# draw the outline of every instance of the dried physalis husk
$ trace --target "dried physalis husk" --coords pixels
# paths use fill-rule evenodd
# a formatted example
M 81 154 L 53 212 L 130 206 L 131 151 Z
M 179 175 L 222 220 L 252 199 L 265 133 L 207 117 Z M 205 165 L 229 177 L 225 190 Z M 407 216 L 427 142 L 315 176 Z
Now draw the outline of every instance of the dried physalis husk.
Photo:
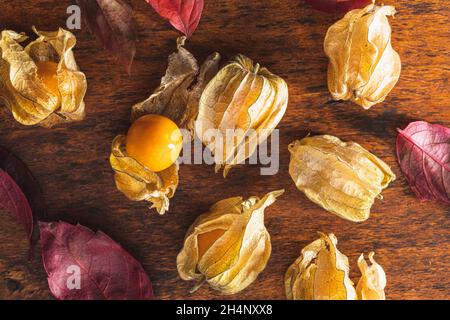
M 147 201 L 152 203 L 151 208 L 156 208 L 159 214 L 164 214 L 169 207 L 169 200 L 175 193 L 178 183 L 178 164 L 176 163 L 161 172 L 153 172 L 131 157 L 127 156 L 125 148 L 125 135 L 119 135 L 114 140 L 112 146 L 112 151 L 110 157 L 110 163 L 115 172 L 115 177 L 116 187 L 128 197 L 131 201 Z
M 371 265 L 369 266 L 364 258 L 363 254 L 359 257 L 358 262 L 358 266 L 362 275 L 358 283 L 356 288 L 357 298 L 360 300 L 385 300 L 385 294 L 384 289 L 387 282 L 385 273 L 382 267 L 377 263 L 375 261 L 373 257 L 375 252 L 370 252 L 368 256 Z
M 198 111 L 198 102 L 202 91 L 205 85 L 214 75 L 217 71 L 220 58 L 218 54 L 211 55 L 200 68 L 196 60 L 191 53 L 184 48 L 185 37 L 180 37 L 177 41 L 178 51 L 170 55 L 168 67 L 160 85 L 150 97 L 144 101 L 133 106 L 131 118 L 133 122 L 141 116 L 149 114 L 157 114 L 165 116 L 174 121 L 180 128 L 193 129 L 193 123 Z M 117 188 L 133 201 L 146 201 L 152 203 L 151 208 L 155 208 L 159 214 L 163 214 L 169 209 L 169 199 L 173 197 L 178 185 L 178 171 L 179 167 L 177 163 L 160 172 L 153 172 L 128 155 L 125 146 L 125 136 L 119 135 L 113 140 L 110 162 L 115 172 L 115 180 Z
M 229 198 L 218 202 L 212 206 L 208 212 L 198 217 L 188 231 L 184 241 L 184 246 L 177 258 L 177 266 L 180 277 L 184 280 L 195 280 L 196 284 L 193 291 L 199 288 L 205 281 L 213 288 L 224 294 L 233 294 L 242 290 L 252 283 L 266 266 L 271 253 L 271 247 L 270 236 L 264 225 L 264 210 L 274 202 L 285 190 L 279 190 L 267 194 L 262 199 L 252 197 L 244 201 L 242 197 Z
M 167 117 L 171 119 L 181 128 L 185 128 L 193 131 L 195 119 L 198 113 L 200 96 L 206 85 L 214 76 L 217 72 L 221 57 L 218 53 L 214 53 L 208 57 L 200 68 L 196 59 L 190 52 L 183 47 L 185 43 L 186 37 L 179 37 L 177 41 L 178 52 L 171 54 L 169 58 L 169 64 L 165 75 L 162 79 L 160 85 L 149 98 L 133 106 L 132 111 L 132 121 L 143 115 L 150 114 L 159 114 Z
M 378 6 L 373 3 L 364 8 L 353 10 L 346 14 L 344 18 L 340 20 L 330 27 L 325 38 L 324 49 L 330 60 L 328 71 L 328 86 L 334 100 L 351 100 L 366 109 L 383 101 L 398 81 L 401 70 L 401 61 L 397 52 L 391 46 L 391 28 L 387 16 L 393 16 L 396 12 L 393 6 Z
M 216 165 L 216 172 L 224 165 L 223 173 L 225 177 L 232 166 L 243 162 L 253 154 L 259 144 L 266 140 L 266 139 L 281 120 L 286 110 L 288 102 L 288 88 L 286 82 L 266 69 L 254 64 L 252 60 L 242 55 L 238 55 L 233 61 L 221 69 L 213 79 L 207 85 L 201 96 L 198 116 L 195 129 L 198 137 L 212 152 Z
M 38 124 L 44 127 L 50 127 L 63 122 L 79 121 L 85 118 L 85 105 L 83 100 L 87 89 L 86 77 L 79 69 L 75 60 L 72 50 L 76 43 L 76 37 L 71 33 L 61 28 L 54 32 L 46 32 L 38 31 L 33 27 L 34 31 L 39 37 L 23 48 L 21 44 L 28 37 L 10 30 L 1 31 L 0 48 L 0 97 L 11 111 L 15 119 L 23 125 L 34 125 Z
M 285 276 L 285 288 L 287 298 L 291 300 L 356 300 L 356 294 L 353 283 L 349 277 L 349 267 L 348 258 L 337 249 L 337 240 L 333 233 L 328 235 L 319 232 L 320 238 L 303 248 L 301 255 L 288 269 Z
M 384 300 L 385 296 L 384 289 L 386 285 L 386 276 L 381 266 L 373 260 L 374 252 L 369 253 L 370 266 L 368 266 L 362 254 L 358 260 L 358 265 L 362 275 L 355 290 L 353 283 L 349 277 L 349 267 L 348 258 L 337 249 L 337 240 L 333 233 L 328 235 L 319 232 L 320 238 L 303 248 L 300 256 L 288 269 L 285 275 L 285 287 L 287 299 L 295 300 Z
M 356 143 L 352 142 L 345 143 L 336 137 L 327 135 L 309 137 L 295 141 L 288 146 L 291 156 L 289 172 L 297 187 L 312 201 L 327 210 L 347 220 L 358 222 L 365 221 L 370 216 L 370 210 L 375 198 L 382 198 L 380 193 L 396 177 L 388 165 Z

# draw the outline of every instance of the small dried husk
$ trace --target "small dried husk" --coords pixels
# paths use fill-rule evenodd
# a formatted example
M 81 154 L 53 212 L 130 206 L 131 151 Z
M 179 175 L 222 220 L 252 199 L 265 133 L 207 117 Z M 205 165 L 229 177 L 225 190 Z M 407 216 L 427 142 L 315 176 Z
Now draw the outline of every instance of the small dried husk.
M 206 87 L 201 96 L 198 117 L 196 123 L 196 133 L 199 138 L 211 151 L 214 156 L 217 172 L 224 165 L 224 178 L 232 166 L 242 163 L 253 154 L 259 144 L 265 141 L 281 120 L 286 110 L 288 102 L 288 86 L 282 78 L 273 74 L 258 64 L 254 64 L 252 60 L 242 55 L 238 55 L 233 61 L 222 68 Z M 230 137 L 231 129 L 235 133 Z
M 319 232 L 320 238 L 303 248 L 300 256 L 288 269 L 285 275 L 285 287 L 287 299 L 295 300 L 385 300 L 385 296 L 384 289 L 386 285 L 386 276 L 382 267 L 373 260 L 374 252 L 369 253 L 370 266 L 368 266 L 362 254 L 358 260 L 358 265 L 362 275 L 355 290 L 353 283 L 349 276 L 349 265 L 348 258 L 337 249 L 337 240 L 333 233 L 328 235 Z
M 328 235 L 319 232 L 320 238 L 308 245 L 302 250 L 301 255 L 288 269 L 285 276 L 285 288 L 287 298 L 291 300 L 356 300 L 356 292 L 353 283 L 349 277 L 349 267 L 348 258 L 337 249 L 337 240 L 333 233 Z
M 312 201 L 327 210 L 345 219 L 356 222 L 362 222 L 369 218 L 371 206 L 373 205 L 375 198 L 382 198 L 380 193 L 391 181 L 395 180 L 395 176 L 387 164 L 356 143 L 352 142 L 342 142 L 339 138 L 328 135 L 308 137 L 301 140 L 297 140 L 290 144 L 288 148 L 291 154 L 289 172 L 298 189 L 303 192 Z
M 384 290 L 387 282 L 385 273 L 383 269 L 374 259 L 374 252 L 370 252 L 368 256 L 371 265 L 368 265 L 365 259 L 363 254 L 359 257 L 358 262 L 358 266 L 362 275 L 358 283 L 356 288 L 357 298 L 360 300 L 384 300 L 386 299 Z
M 142 116 L 148 114 L 159 114 L 167 117 L 171 119 L 181 128 L 185 128 L 194 131 L 194 122 L 198 114 L 199 104 L 200 97 L 207 84 L 215 75 L 218 71 L 221 56 L 217 52 L 210 55 L 205 61 L 200 68 L 196 59 L 189 51 L 184 48 L 186 37 L 182 36 L 177 39 L 177 46 L 178 52 L 174 53 L 169 56 L 169 61 L 165 76 L 162 78 L 160 86 L 145 100 L 133 106 L 132 111 L 131 120 L 133 121 Z
M 218 202 L 212 206 L 208 212 L 199 216 L 189 229 L 185 238 L 183 248 L 177 257 L 177 266 L 180 277 L 184 280 L 194 280 L 196 284 L 192 292 L 199 288 L 205 281 L 213 288 L 224 294 L 234 294 L 248 287 L 265 268 L 271 253 L 271 245 L 270 236 L 264 225 L 264 210 L 274 202 L 285 190 L 278 190 L 267 194 L 262 199 L 252 197 L 244 201 L 242 197 L 229 198 Z
M 193 123 L 198 112 L 198 103 L 202 91 L 207 82 L 211 79 L 218 70 L 218 65 L 220 61 L 220 55 L 216 53 L 207 58 L 203 65 L 199 68 L 197 61 L 191 53 L 183 47 L 186 37 L 180 37 L 177 41 L 177 52 L 170 55 L 168 67 L 160 85 L 148 99 L 133 106 L 131 114 L 132 123 L 141 116 L 149 114 L 156 114 L 163 115 L 171 119 L 181 128 L 193 130 Z M 170 167 L 160 172 L 153 172 L 128 155 L 125 146 L 125 136 L 119 135 L 113 140 L 110 162 L 115 172 L 115 180 L 117 188 L 131 200 L 136 201 L 146 201 L 152 203 L 151 208 L 155 208 L 159 214 L 164 214 L 169 208 L 169 201 L 175 193 L 179 180 L 178 173 L 179 167 L 176 162 Z
M 15 119 L 23 125 L 39 125 L 45 127 L 51 127 L 57 124 L 66 122 L 79 121 L 85 118 L 85 105 L 83 100 L 87 89 L 87 83 L 85 75 L 79 70 L 72 50 L 76 43 L 76 38 L 72 33 L 61 28 L 54 32 L 37 31 L 33 26 L 34 31 L 38 36 L 37 40 L 30 42 L 24 49 L 21 43 L 27 40 L 27 36 L 8 30 L 1 31 L 0 48 L 0 97 L 11 111 Z M 60 98 L 53 93 L 38 76 L 36 62 L 47 61 L 57 63 L 57 86 L 60 94 Z
M 353 10 L 347 13 L 344 18 L 332 25 L 327 32 L 324 44 L 324 50 L 330 61 L 328 69 L 328 86 L 334 100 L 351 100 L 367 110 L 374 105 L 383 101 L 393 88 L 399 79 L 401 71 L 401 61 L 398 54 L 391 45 L 391 28 L 387 16 L 393 16 L 396 12 L 393 6 L 378 6 L 373 3 L 362 9 Z

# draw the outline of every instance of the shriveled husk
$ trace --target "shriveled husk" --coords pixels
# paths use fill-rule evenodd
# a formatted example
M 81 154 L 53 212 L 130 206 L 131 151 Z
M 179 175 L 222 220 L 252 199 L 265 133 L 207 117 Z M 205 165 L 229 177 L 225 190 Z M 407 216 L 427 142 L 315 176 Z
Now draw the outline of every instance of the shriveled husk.
M 395 176 L 387 164 L 356 143 L 352 142 L 342 142 L 339 138 L 327 135 L 309 137 L 295 141 L 288 146 L 291 156 L 289 172 L 297 187 L 301 191 L 312 201 L 328 211 L 348 220 L 358 222 L 364 221 L 369 218 L 371 206 L 376 198 L 382 198 L 380 193 L 391 181 L 395 180 Z
M 1 31 L 0 48 L 0 97 L 11 111 L 15 119 L 23 125 L 40 125 L 44 127 L 50 127 L 63 122 L 79 121 L 85 118 L 85 105 L 83 100 L 87 89 L 87 83 L 85 75 L 79 70 L 72 50 L 76 43 L 76 38 L 72 33 L 61 28 L 54 32 L 48 32 L 38 31 L 33 27 L 34 31 L 39 37 L 23 48 L 21 43 L 27 40 L 27 36 L 8 30 Z M 50 61 L 58 64 L 57 71 L 57 77 L 58 87 L 61 99 L 49 90 L 37 74 L 37 61 Z
M 253 154 L 259 144 L 265 141 L 281 120 L 286 110 L 288 102 L 288 88 L 286 82 L 281 78 L 273 74 L 265 68 L 261 68 L 259 64 L 254 64 L 252 60 L 242 55 L 238 55 L 233 61 L 222 68 L 206 87 L 201 96 L 198 117 L 196 123 L 196 133 L 199 138 L 212 152 L 216 165 L 216 172 L 224 165 L 223 175 L 226 176 L 232 166 L 243 162 Z M 227 143 L 231 130 L 236 130 L 232 143 Z M 221 141 L 217 140 L 217 135 L 221 136 Z M 216 134 L 210 134 L 213 130 Z
M 330 61 L 328 69 L 328 86 L 334 100 L 352 100 L 367 110 L 374 105 L 383 101 L 398 81 L 401 71 L 401 61 L 397 52 L 391 46 L 391 28 L 387 16 L 393 16 L 396 12 L 393 6 L 378 6 L 373 3 L 362 9 L 353 10 L 347 13 L 344 18 L 332 25 L 327 32 L 324 44 L 324 50 Z
M 125 135 L 119 135 L 113 141 L 110 159 L 111 166 L 115 171 L 115 177 L 116 187 L 128 197 L 131 201 L 147 201 L 152 203 L 151 208 L 155 208 L 160 214 L 164 214 L 169 207 L 169 200 L 175 193 L 178 183 L 178 164 L 176 163 L 161 172 L 155 173 L 150 170 L 131 157 L 128 156 L 125 149 Z
M 207 58 L 203 65 L 199 68 L 197 61 L 189 51 L 184 48 L 185 37 L 180 37 L 177 41 L 177 52 L 170 55 L 168 67 L 160 85 L 148 99 L 133 106 L 131 114 L 132 122 L 144 115 L 151 114 L 160 114 L 172 119 L 179 127 L 193 130 L 193 123 L 198 112 L 198 103 L 201 92 L 206 84 L 217 71 L 220 59 L 220 55 L 216 53 Z M 133 201 L 146 201 L 152 203 L 151 208 L 155 208 L 159 214 L 164 214 L 169 208 L 169 201 L 175 193 L 179 180 L 178 173 L 179 167 L 177 163 L 160 172 L 153 172 L 128 155 L 125 148 L 125 136 L 119 135 L 113 140 L 110 162 L 115 172 L 115 180 L 117 188 Z
M 205 281 L 213 288 L 224 294 L 234 294 L 244 289 L 253 282 L 265 267 L 271 254 L 271 245 L 270 236 L 264 225 L 264 210 L 274 202 L 285 190 L 278 190 L 267 194 L 262 199 L 252 197 L 244 201 L 242 197 L 229 198 L 218 202 L 212 206 L 208 212 L 199 216 L 189 229 L 185 238 L 183 247 L 177 257 L 177 266 L 180 277 L 184 280 L 194 280 L 196 284 L 193 291 L 199 288 Z M 218 231 L 224 232 L 214 240 L 201 257 L 199 257 L 199 236 Z
M 133 121 L 143 115 L 150 114 L 159 114 L 167 117 L 171 119 L 181 128 L 185 128 L 193 131 L 194 127 L 194 122 L 198 114 L 200 96 L 206 85 L 214 76 L 218 72 L 218 68 L 221 58 L 219 53 L 214 53 L 209 56 L 200 68 L 196 59 L 189 51 L 184 48 L 186 37 L 179 37 L 177 40 L 177 46 L 178 52 L 174 53 L 169 56 L 169 65 L 159 87 L 145 100 L 133 106 L 132 111 L 131 120 Z
M 294 300 L 356 300 L 356 294 L 353 283 L 349 277 L 349 267 L 348 258 L 337 249 L 337 240 L 333 233 L 328 235 L 319 232 L 320 238 L 303 248 L 301 255 L 288 269 L 285 276 L 285 287 L 287 299 Z
M 370 266 L 367 265 L 363 253 L 358 260 L 358 265 L 362 275 L 355 290 L 353 283 L 349 276 L 349 265 L 348 258 L 337 249 L 337 240 L 334 234 L 327 235 L 319 232 L 320 238 L 303 248 L 300 256 L 288 269 L 285 275 L 285 288 L 287 299 L 293 300 L 384 300 L 385 296 L 384 289 L 386 285 L 386 276 L 381 266 L 373 260 L 374 252 L 369 253 Z
M 368 256 L 371 265 L 369 266 L 364 258 L 363 254 L 359 257 L 358 262 L 358 266 L 362 275 L 357 285 L 356 290 L 357 296 L 359 300 L 384 300 L 386 299 L 384 290 L 387 282 L 385 273 L 383 269 L 373 258 L 375 252 L 370 252 Z

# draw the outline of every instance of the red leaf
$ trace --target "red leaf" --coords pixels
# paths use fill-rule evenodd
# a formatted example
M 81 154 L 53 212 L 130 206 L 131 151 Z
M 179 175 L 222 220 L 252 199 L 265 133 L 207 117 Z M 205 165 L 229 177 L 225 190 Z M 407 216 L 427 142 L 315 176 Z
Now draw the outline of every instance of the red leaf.
M 188 37 L 190 37 L 198 26 L 204 6 L 204 0 L 146 0 L 155 10 L 163 18 L 168 20 L 175 28 L 183 33 Z
M 136 51 L 136 47 L 135 43 L 137 38 L 137 29 L 135 20 L 133 16 L 133 11 L 129 5 L 123 0 L 75 0 L 81 9 L 84 19 L 88 25 L 90 30 L 105 49 L 111 52 L 121 63 L 125 65 L 128 74 L 131 74 L 131 67 Z
M 6 148 L 0 147 L 0 169 L 2 169 L 15 181 L 26 197 L 31 208 L 33 217 L 31 222 L 29 221 L 19 221 L 26 229 L 30 224 L 34 226 L 30 242 L 32 249 L 39 239 L 39 230 L 37 222 L 37 219 L 45 219 L 47 215 L 45 203 L 40 187 L 38 183 L 27 166 L 22 161 Z M 30 257 L 32 257 L 32 250 L 30 251 Z M 29 234 L 28 228 L 26 233 Z M 25 219 L 29 219 L 28 215 Z
M 325 12 L 330 13 L 345 13 L 354 9 L 366 7 L 365 6 L 372 1 L 370 0 L 305 0 L 305 2 L 311 5 L 314 9 Z
M 72 225 L 64 222 L 44 223 L 40 222 L 42 253 L 43 263 L 48 276 L 49 287 L 54 296 L 60 300 L 92 300 L 96 299 L 121 300 L 146 300 L 153 299 L 152 287 L 149 279 L 140 263 L 136 260 L 119 245 L 101 231 L 95 232 L 81 225 Z M 78 274 L 80 280 L 78 285 L 76 279 Z
M 432 124 L 422 121 L 417 121 L 409 124 L 405 130 L 399 130 L 399 134 L 397 138 L 397 157 L 402 170 L 411 188 L 418 198 L 424 201 L 429 200 L 435 200 L 450 204 L 450 129 L 440 125 Z
M 26 232 L 28 239 L 31 241 L 33 230 L 33 218 L 31 209 L 26 197 L 20 188 L 7 172 L 0 168 L 0 209 L 5 210 L 18 219 L 18 220 L 23 226 Z

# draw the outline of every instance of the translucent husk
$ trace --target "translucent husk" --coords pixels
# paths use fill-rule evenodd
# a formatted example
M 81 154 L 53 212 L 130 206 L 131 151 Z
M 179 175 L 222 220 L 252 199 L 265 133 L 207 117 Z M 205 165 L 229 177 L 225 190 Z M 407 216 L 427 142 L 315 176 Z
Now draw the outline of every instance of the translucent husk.
M 308 137 L 293 142 L 289 146 L 291 157 L 289 168 L 289 172 L 297 187 L 301 191 L 312 201 L 326 210 L 336 214 L 340 217 L 351 221 L 360 222 L 369 218 L 371 206 L 373 205 L 375 198 L 381 198 L 381 192 L 391 181 L 395 180 L 395 176 L 387 164 L 356 143 L 352 142 L 345 143 L 336 137 L 327 135 Z
M 333 233 L 328 235 L 319 232 L 320 238 L 308 245 L 302 250 L 301 255 L 288 269 L 285 276 L 285 286 L 287 298 L 291 300 L 352 300 L 356 299 L 356 293 L 352 282 L 349 277 L 349 267 L 348 258 L 337 249 L 337 240 Z
M 54 32 L 37 31 L 33 26 L 34 31 L 38 36 L 37 40 L 30 42 L 24 49 L 21 44 L 27 40 L 26 36 L 10 30 L 1 31 L 0 48 L 0 98 L 11 111 L 15 119 L 23 125 L 40 125 L 44 127 L 50 127 L 63 122 L 79 121 L 85 118 L 85 105 L 83 100 L 87 89 L 86 77 L 78 68 L 72 50 L 76 43 L 76 37 L 71 33 L 61 28 Z M 58 88 L 61 99 L 49 90 L 38 75 L 36 61 L 50 61 L 58 64 L 57 71 Z
M 370 267 L 364 258 L 363 254 L 359 257 L 358 262 L 358 266 L 362 275 L 357 285 L 356 290 L 357 296 L 359 300 L 385 300 L 385 294 L 384 289 L 387 282 L 385 273 L 383 269 L 379 264 L 375 262 L 374 258 L 374 252 L 370 252 L 368 256 L 370 263 Z
M 198 112 L 198 103 L 201 92 L 206 84 L 217 71 L 220 57 L 217 53 L 209 56 L 200 69 L 196 60 L 191 53 L 184 48 L 185 37 L 180 37 L 177 41 L 177 47 L 178 51 L 170 55 L 168 67 L 160 85 L 148 99 L 133 106 L 131 114 L 132 122 L 144 115 L 151 114 L 160 114 L 172 119 L 179 127 L 193 130 L 193 123 Z M 169 208 L 169 201 L 175 193 L 178 183 L 178 171 L 179 167 L 177 163 L 160 172 L 153 172 L 128 155 L 124 146 L 125 136 L 119 135 L 113 140 L 110 162 L 115 172 L 115 180 L 117 188 L 133 201 L 146 201 L 152 203 L 151 208 L 155 208 L 159 214 L 164 214 Z
M 362 254 L 358 260 L 358 265 L 362 275 L 355 290 L 353 283 L 349 276 L 349 267 L 348 258 L 337 249 L 337 240 L 333 233 L 328 235 L 319 232 L 320 238 L 303 248 L 300 256 L 288 269 L 285 275 L 285 289 L 287 298 L 292 300 L 385 300 L 384 288 L 386 285 L 386 277 L 384 272 L 380 265 L 373 260 L 373 252 L 369 253 L 369 259 L 373 265 L 368 266 Z
M 242 290 L 252 283 L 266 266 L 271 253 L 271 247 L 270 236 L 264 225 L 264 210 L 274 202 L 285 190 L 278 190 L 267 194 L 262 199 L 252 197 L 244 201 L 242 197 L 229 198 L 218 202 L 212 206 L 208 212 L 199 216 L 189 229 L 185 238 L 183 248 L 177 256 L 177 266 L 180 277 L 184 280 L 194 280 L 196 284 L 193 291 L 197 289 L 205 282 L 223 294 L 233 294 Z M 211 240 L 203 255 L 199 257 L 199 246 L 200 237 L 213 233 L 217 233 L 220 229 L 220 234 Z
M 328 69 L 328 86 L 334 100 L 352 100 L 367 110 L 374 105 L 383 101 L 398 81 L 401 71 L 401 61 L 397 52 L 391 46 L 391 28 L 387 16 L 393 16 L 396 12 L 393 6 L 378 6 L 373 3 L 362 9 L 353 10 L 347 13 L 344 18 L 335 23 L 328 29 L 324 44 L 324 49 L 330 61 Z
M 206 87 L 201 96 L 198 117 L 196 123 L 196 133 L 199 138 L 212 152 L 216 165 L 216 172 L 224 165 L 223 175 L 226 176 L 230 168 L 235 165 L 243 162 L 253 154 L 259 144 L 265 140 L 281 120 L 286 110 L 288 102 L 288 88 L 286 82 L 266 69 L 254 64 L 252 60 L 242 55 L 238 55 L 233 61 L 222 68 Z M 230 133 L 227 134 L 227 130 L 235 130 L 235 136 L 232 143 L 226 143 Z M 221 142 L 216 138 L 220 134 Z M 215 134 L 211 134 L 214 130 Z

